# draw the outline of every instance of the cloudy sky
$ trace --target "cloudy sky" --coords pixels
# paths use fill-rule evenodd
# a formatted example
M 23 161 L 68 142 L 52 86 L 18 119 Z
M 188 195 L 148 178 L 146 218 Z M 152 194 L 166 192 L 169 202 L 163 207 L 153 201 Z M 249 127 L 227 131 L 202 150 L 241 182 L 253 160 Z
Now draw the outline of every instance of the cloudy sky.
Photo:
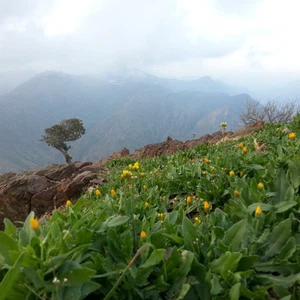
M 283 78 L 294 81 L 300 73 L 300 41 L 299 37 L 300 17 L 300 0 L 0 0 L 0 71 L 34 70 L 34 71 L 57 70 L 72 73 L 99 73 L 117 66 L 133 66 L 160 76 L 169 77 L 198 77 L 208 75 L 239 84 L 245 84 L 252 80 Z

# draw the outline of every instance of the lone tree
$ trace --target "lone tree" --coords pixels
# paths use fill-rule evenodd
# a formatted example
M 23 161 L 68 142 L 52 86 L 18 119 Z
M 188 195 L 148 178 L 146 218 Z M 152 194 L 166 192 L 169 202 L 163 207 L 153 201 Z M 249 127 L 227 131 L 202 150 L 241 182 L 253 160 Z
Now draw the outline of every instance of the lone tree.
M 295 101 L 288 102 L 284 102 L 280 103 L 273 100 L 268 100 L 265 104 L 261 104 L 256 101 L 248 101 L 246 104 L 245 110 L 240 116 L 241 121 L 246 125 L 250 125 L 258 121 L 262 121 L 274 123 L 278 123 L 291 121 L 294 115 L 299 112 L 299 108 Z
M 85 129 L 81 120 L 77 118 L 73 118 L 71 119 L 64 120 L 59 123 L 53 126 L 45 129 L 45 135 L 42 135 L 41 141 L 43 141 L 52 147 L 56 149 L 62 153 L 67 163 L 68 164 L 72 163 L 72 157 L 68 154 L 68 150 L 72 147 L 65 143 L 68 142 L 74 141 L 80 138 L 85 133 Z

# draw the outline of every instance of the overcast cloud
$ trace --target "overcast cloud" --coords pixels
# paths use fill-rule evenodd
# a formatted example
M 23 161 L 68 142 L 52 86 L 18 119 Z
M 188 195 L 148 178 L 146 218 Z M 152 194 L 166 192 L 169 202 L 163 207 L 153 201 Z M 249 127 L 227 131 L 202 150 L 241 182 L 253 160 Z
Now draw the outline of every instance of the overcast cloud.
M 22 70 L 44 71 L 51 69 L 74 73 L 98 73 L 116 66 L 123 65 L 137 67 L 161 76 L 171 77 L 198 76 L 211 75 L 222 79 L 233 78 L 243 84 L 243 78 L 262 77 L 266 74 L 290 74 L 293 78 L 300 73 L 300 41 L 298 37 L 300 0 L 134 0 L 0 0 L 0 72 Z

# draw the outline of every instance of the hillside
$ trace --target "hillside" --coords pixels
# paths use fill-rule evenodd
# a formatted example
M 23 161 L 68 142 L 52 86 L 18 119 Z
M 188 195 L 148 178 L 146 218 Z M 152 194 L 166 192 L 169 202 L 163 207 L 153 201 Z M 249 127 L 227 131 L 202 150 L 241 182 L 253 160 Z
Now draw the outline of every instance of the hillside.
M 182 140 L 190 139 L 195 131 L 197 137 L 218 130 L 219 124 L 224 119 L 228 120 L 229 128 L 233 130 L 238 122 L 238 116 L 249 96 L 245 94 L 230 96 L 222 92 L 231 89 L 224 84 L 209 78 L 204 78 L 190 82 L 161 79 L 143 72 L 127 72 L 121 75 L 111 74 L 104 77 L 67 75 L 62 73 L 50 72 L 42 73 L 25 82 L 10 92 L 0 97 L 0 137 L 1 141 L 0 150 L 0 172 L 19 171 L 40 167 L 53 163 L 64 163 L 60 153 L 39 141 L 45 129 L 64 119 L 76 117 L 82 119 L 86 130 L 85 136 L 73 144 L 70 153 L 74 160 L 85 161 L 98 159 L 126 147 L 132 151 L 147 144 L 163 141 L 169 136 Z M 176 84 L 177 90 L 173 88 Z
M 299 154 L 300 118 L 298 114 L 291 123 L 285 124 L 268 124 L 251 135 L 236 136 L 214 145 L 206 144 L 167 156 L 134 160 L 130 157 L 122 157 L 107 161 L 104 167 L 106 182 L 92 189 L 77 200 L 71 198 L 48 218 L 40 220 L 34 218 L 34 212 L 30 213 L 22 227 L 18 228 L 9 220 L 5 220 L 5 231 L 1 232 L 0 257 L 0 286 L 1 296 L 9 300 L 26 298 L 37 299 L 44 297 L 61 300 L 69 298 L 86 299 L 174 299 L 226 300 L 299 299 L 300 263 L 300 233 L 299 226 L 300 210 L 299 181 L 300 159 Z

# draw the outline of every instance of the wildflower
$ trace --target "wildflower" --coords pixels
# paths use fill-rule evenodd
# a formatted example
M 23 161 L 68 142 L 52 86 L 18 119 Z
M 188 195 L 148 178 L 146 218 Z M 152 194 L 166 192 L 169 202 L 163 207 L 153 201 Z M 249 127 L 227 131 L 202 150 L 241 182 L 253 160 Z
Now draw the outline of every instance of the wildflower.
M 161 195 L 159 198 L 162 202 L 163 198 Z
M 226 168 L 222 167 L 222 169 L 221 167 L 222 171 L 226 171 Z
M 39 227 L 38 219 L 36 218 L 31 218 L 30 221 L 30 225 L 33 230 L 37 230 Z
M 147 202 L 145 202 L 145 207 L 149 207 L 149 203 Z
M 56 277 L 55 276 L 52 282 L 55 284 L 59 284 L 60 282 L 60 280 Z
M 234 190 L 234 196 L 238 197 L 239 196 L 239 192 L 236 190 Z
M 143 177 L 145 175 L 144 172 L 141 172 L 140 175 L 140 177 Z
M 255 211 L 255 215 L 261 215 L 262 213 L 262 211 L 260 206 L 257 206 L 257 207 Z
M 206 211 L 210 209 L 211 207 L 211 206 L 206 200 L 204 203 L 204 210 Z
M 111 196 L 114 197 L 116 193 L 114 189 L 112 189 L 111 192 Z
M 145 231 L 141 231 L 140 236 L 141 239 L 145 239 L 147 235 Z
M 213 172 L 215 171 L 215 168 L 213 167 L 210 168 L 212 173 Z
M 238 146 L 238 148 L 243 148 L 244 147 L 243 143 L 239 143 Z
M 206 171 L 202 171 L 202 175 L 206 175 Z
M 264 188 L 264 184 L 261 182 L 259 182 L 257 186 L 258 186 L 259 189 L 263 189 Z
M 244 174 L 241 170 L 240 173 L 241 178 Z
M 66 206 L 68 207 L 72 205 L 72 202 L 69 200 L 66 201 Z
M 199 224 L 201 223 L 201 220 L 197 217 L 195 217 L 195 221 Z
M 235 173 L 232 169 L 229 173 L 230 176 L 234 176 L 235 174 Z
M 139 163 L 137 162 L 136 161 L 132 167 L 132 170 L 137 171 L 139 170 Z
M 100 196 L 101 194 L 101 193 L 99 189 L 98 188 L 95 192 L 96 196 Z
M 248 152 L 248 148 L 246 146 L 242 148 L 243 153 L 247 153 Z
M 123 170 L 122 173 L 121 178 L 131 178 L 132 174 L 131 172 L 127 170 Z
M 227 122 L 221 122 L 221 127 L 225 129 L 227 126 Z
M 133 167 L 132 164 L 129 164 L 128 167 L 131 171 Z
M 205 163 L 208 163 L 209 161 L 209 159 L 205 157 L 204 160 Z
M 143 189 L 146 190 L 147 188 L 146 184 L 145 186 L 144 184 Z
M 289 133 L 288 138 L 292 140 L 293 139 L 295 139 L 296 135 L 294 132 L 290 132 L 292 133 Z
M 192 201 L 191 196 L 188 196 L 186 200 L 188 202 L 186 203 L 191 203 Z

